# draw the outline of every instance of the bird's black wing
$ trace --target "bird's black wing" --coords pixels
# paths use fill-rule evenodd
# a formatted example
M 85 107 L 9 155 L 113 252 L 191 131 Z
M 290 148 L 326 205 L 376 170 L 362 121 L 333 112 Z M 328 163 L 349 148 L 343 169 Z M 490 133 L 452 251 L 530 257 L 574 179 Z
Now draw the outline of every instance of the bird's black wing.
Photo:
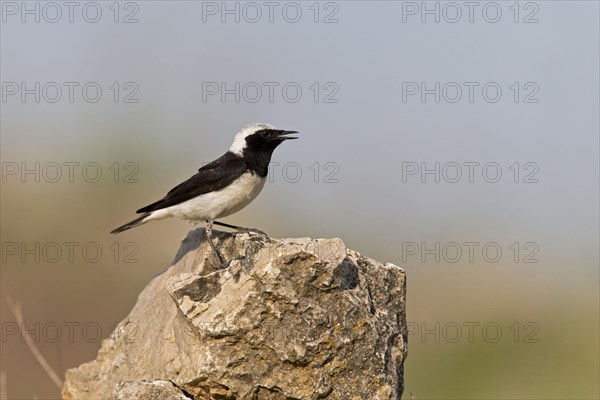
M 182 203 L 195 197 L 209 192 L 219 190 L 230 184 L 247 170 L 247 165 L 242 159 L 229 152 L 218 159 L 200 168 L 197 173 L 187 180 L 170 190 L 166 196 L 156 202 L 137 210 L 137 213 L 143 213 L 150 212 Z

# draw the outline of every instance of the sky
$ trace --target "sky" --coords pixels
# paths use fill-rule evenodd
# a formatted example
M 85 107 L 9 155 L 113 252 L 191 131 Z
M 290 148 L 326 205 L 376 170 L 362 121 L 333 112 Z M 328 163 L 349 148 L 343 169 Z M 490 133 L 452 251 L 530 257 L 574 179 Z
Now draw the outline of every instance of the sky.
M 1 2 L 1 55 L 2 261 L 1 291 L 19 299 L 31 324 L 96 321 L 105 328 L 123 318 L 148 280 L 168 266 L 190 225 L 180 221 L 158 221 L 112 238 L 107 232 L 133 218 L 135 210 L 163 196 L 169 189 L 227 150 L 236 132 L 251 122 L 269 122 L 283 129 L 300 131 L 300 140 L 283 143 L 274 153 L 268 184 L 254 204 L 224 221 L 265 230 L 273 237 L 341 237 L 347 246 L 375 259 L 404 267 L 408 283 L 408 319 L 415 331 L 410 337 L 405 387 L 418 398 L 593 398 L 598 396 L 599 190 L 599 6 L 594 1 L 476 2 L 345 1 L 251 2 L 134 1 L 130 2 Z M 51 398 L 58 393 L 19 338 L 3 329 L 1 369 L 6 375 L 8 398 Z M 60 346 L 41 337 L 39 345 L 60 372 L 94 358 L 100 340 L 89 342 L 80 335 L 72 343 L 62 337 Z M 497 323 L 504 333 L 500 342 L 490 343 L 482 333 L 470 342 L 464 322 Z M 463 338 L 457 344 L 444 337 L 444 327 L 462 326 Z M 5 302 L 0 307 L 3 324 L 15 321 Z M 24 370 L 34 371 L 36 384 L 32 386 L 19 377 Z M 423 328 L 438 329 L 440 344 L 423 333 Z M 86 252 L 99 249 L 103 255 L 97 259 Z M 500 377 L 514 383 L 510 388 L 499 384 Z M 67 243 L 78 243 L 71 258 Z M 538 342 L 523 341 L 531 333 Z

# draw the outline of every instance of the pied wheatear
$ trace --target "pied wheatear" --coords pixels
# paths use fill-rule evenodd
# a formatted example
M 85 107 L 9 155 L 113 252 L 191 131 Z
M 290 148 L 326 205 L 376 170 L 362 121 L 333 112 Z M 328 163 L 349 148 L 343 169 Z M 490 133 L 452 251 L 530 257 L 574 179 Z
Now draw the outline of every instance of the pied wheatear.
M 137 210 L 139 217 L 115 229 L 111 233 L 115 234 L 141 225 L 151 221 L 172 217 L 176 217 L 194 222 L 203 221 L 207 223 L 205 235 L 220 265 L 222 266 L 221 258 L 211 239 L 212 223 L 236 229 L 244 229 L 237 226 L 221 223 L 214 219 L 228 216 L 242 209 L 255 199 L 261 191 L 266 181 L 270 159 L 274 150 L 284 141 L 298 137 L 288 136 L 299 132 L 278 129 L 269 124 L 254 123 L 247 126 L 237 133 L 231 146 L 224 155 L 199 169 L 197 173 L 187 180 L 171 189 L 164 198 Z

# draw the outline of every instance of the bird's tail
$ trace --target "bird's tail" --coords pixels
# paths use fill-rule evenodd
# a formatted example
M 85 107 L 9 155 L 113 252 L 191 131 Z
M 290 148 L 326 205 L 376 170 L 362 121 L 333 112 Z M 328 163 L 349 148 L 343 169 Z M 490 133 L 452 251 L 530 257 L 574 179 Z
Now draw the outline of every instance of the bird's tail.
M 152 212 L 148 212 L 143 214 L 137 218 L 111 231 L 111 234 L 116 234 L 127 230 L 138 226 L 143 224 L 148 221 L 144 221 L 146 217 L 148 217 L 151 213 Z

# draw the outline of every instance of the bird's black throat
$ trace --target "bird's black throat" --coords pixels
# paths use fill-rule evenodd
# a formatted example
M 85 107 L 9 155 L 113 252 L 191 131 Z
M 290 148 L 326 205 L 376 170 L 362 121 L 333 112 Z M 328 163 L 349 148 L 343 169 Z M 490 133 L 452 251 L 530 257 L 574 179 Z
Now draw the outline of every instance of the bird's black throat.
M 256 173 L 259 176 L 263 178 L 267 176 L 268 172 L 268 168 L 271 158 L 273 152 L 275 147 L 271 148 L 265 147 L 257 149 L 249 147 L 246 147 L 243 152 L 243 158 L 247 165 L 249 169 Z

